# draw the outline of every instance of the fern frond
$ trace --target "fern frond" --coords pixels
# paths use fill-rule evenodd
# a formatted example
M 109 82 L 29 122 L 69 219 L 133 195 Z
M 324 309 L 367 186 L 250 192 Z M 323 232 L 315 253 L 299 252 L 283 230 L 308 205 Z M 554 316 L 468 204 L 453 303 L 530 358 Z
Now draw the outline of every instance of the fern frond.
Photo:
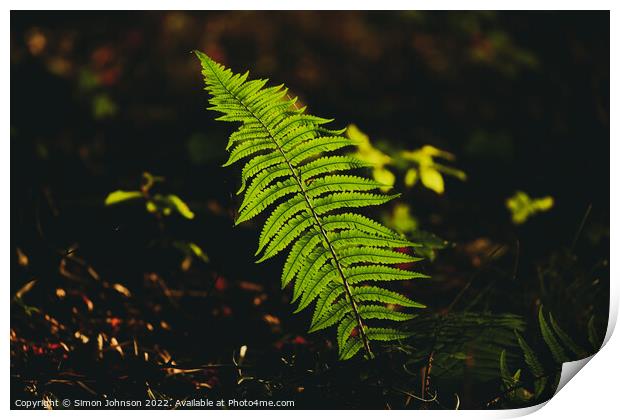
M 506 358 L 506 351 L 504 348 L 500 354 L 500 362 L 499 360 L 501 378 L 505 388 L 510 389 L 514 387 L 518 383 L 514 379 L 513 375 L 511 374 L 507 365 Z
M 429 278 L 426 275 L 411 271 L 380 265 L 367 265 L 363 266 L 358 266 L 347 269 L 348 278 L 350 284 L 355 284 L 360 282 L 373 280 L 378 281 L 391 281 L 410 280 L 418 278 Z
M 359 301 L 366 301 L 379 302 L 387 304 L 398 305 L 405 307 L 421 308 L 425 308 L 426 306 L 397 293 L 380 287 L 370 286 L 360 286 L 362 287 L 353 288 L 353 296 Z
M 573 339 L 563 330 L 561 328 L 556 322 L 552 314 L 549 312 L 549 320 L 551 327 L 562 343 L 562 344 L 576 356 L 580 358 L 584 358 L 587 357 L 588 353 L 587 351 L 575 343 Z
M 370 340 L 385 341 L 391 341 L 404 339 L 410 337 L 412 333 L 404 331 L 391 328 L 369 328 L 367 334 Z
M 337 283 L 335 282 L 327 285 L 325 289 L 321 292 L 315 306 L 315 308 L 311 322 L 311 326 L 316 324 L 320 319 L 324 317 L 326 313 L 331 309 L 332 303 L 338 299 L 344 292 L 343 288 Z
M 534 384 L 535 389 L 534 394 L 537 399 L 544 391 L 547 384 L 547 377 L 545 374 L 545 369 L 533 350 L 527 343 L 518 331 L 515 331 L 519 345 L 524 355 L 525 361 L 535 379 Z
M 551 352 L 553 358 L 555 362 L 560 363 L 568 362 L 570 360 L 561 346 L 557 340 L 553 332 L 550 328 L 545 319 L 541 306 L 539 309 L 538 316 L 539 324 L 542 336 L 545 342 L 549 348 Z
M 341 360 L 347 360 L 351 358 L 356 354 L 364 347 L 362 341 L 359 339 L 350 339 L 342 346 L 342 350 L 338 353 Z
M 236 224 L 250 220 L 264 213 L 268 214 L 260 235 L 256 254 L 260 263 L 290 248 L 282 273 L 282 288 L 293 282 L 293 302 L 299 301 L 296 313 L 316 302 L 309 331 L 318 331 L 336 325 L 340 357 L 347 360 L 364 348 L 368 357 L 373 357 L 369 342 L 398 340 L 409 335 L 396 328 L 369 325 L 368 322 L 401 322 L 413 318 L 411 314 L 396 311 L 393 307 L 424 308 L 422 304 L 374 283 L 428 277 L 422 274 L 397 268 L 391 265 L 416 262 L 420 259 L 402 251 L 406 248 L 417 246 L 379 223 L 359 214 L 351 213 L 352 209 L 383 204 L 398 196 L 379 193 L 386 186 L 359 173 L 370 164 L 337 152 L 358 143 L 341 135 L 344 131 L 323 127 L 332 120 L 306 114 L 304 109 L 296 108 L 296 98 L 289 98 L 283 85 L 266 87 L 267 80 L 248 80 L 248 74 L 235 74 L 202 53 L 195 52 L 201 62 L 207 90 L 211 95 L 209 109 L 221 113 L 217 120 L 242 123 L 231 135 L 226 148 L 231 153 L 224 166 L 245 162 L 241 170 L 241 184 L 237 194 L 243 194 Z

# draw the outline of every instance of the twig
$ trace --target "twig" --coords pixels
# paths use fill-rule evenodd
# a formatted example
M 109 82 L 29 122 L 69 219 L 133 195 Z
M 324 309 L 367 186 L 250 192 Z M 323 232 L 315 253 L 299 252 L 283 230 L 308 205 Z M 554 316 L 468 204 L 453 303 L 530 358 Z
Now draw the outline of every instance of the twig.
M 577 231 L 576 232 L 571 245 L 570 250 L 572 254 L 579 238 L 582 232 L 590 213 L 592 208 L 592 204 L 589 204 L 584 215 Z

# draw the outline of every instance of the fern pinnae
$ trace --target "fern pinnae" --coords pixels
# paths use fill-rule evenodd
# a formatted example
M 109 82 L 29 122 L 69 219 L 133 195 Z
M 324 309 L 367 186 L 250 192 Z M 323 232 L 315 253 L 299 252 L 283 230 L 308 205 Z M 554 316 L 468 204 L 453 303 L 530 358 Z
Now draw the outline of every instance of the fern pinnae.
M 527 343 L 519 332 L 515 330 L 514 332 L 517 338 L 518 343 L 522 350 L 524 355 L 525 361 L 535 378 L 535 396 L 537 398 L 543 393 L 547 383 L 547 379 L 544 368 L 533 350 Z
M 316 301 L 310 332 L 338 325 L 339 356 L 343 359 L 351 358 L 363 348 L 369 358 L 373 357 L 370 341 L 400 340 L 408 335 L 397 329 L 367 325 L 368 320 L 400 322 L 411 319 L 412 315 L 395 311 L 391 305 L 418 309 L 424 306 L 398 293 L 367 283 L 424 278 L 422 274 L 396 268 L 389 265 L 416 262 L 419 258 L 394 249 L 417 246 L 379 223 L 358 214 L 350 213 L 350 209 L 383 204 L 398 196 L 379 193 L 386 185 L 349 172 L 370 166 L 357 158 L 337 154 L 342 149 L 356 145 L 356 141 L 340 136 L 345 130 L 332 130 L 322 126 L 332 120 L 305 114 L 305 108 L 296 108 L 297 98 L 288 98 L 288 90 L 283 85 L 266 87 L 267 79 L 248 80 L 248 73 L 235 74 L 202 53 L 196 52 L 201 62 L 207 89 L 211 95 L 209 109 L 223 113 L 217 120 L 241 123 L 241 127 L 231 135 L 226 148 L 231 153 L 224 167 L 246 160 L 241 172 L 241 186 L 236 194 L 244 194 L 235 225 L 250 220 L 275 207 L 267 219 L 261 232 L 256 255 L 259 263 L 291 248 L 282 273 L 282 288 L 293 282 L 293 302 L 298 301 L 297 313 Z
M 330 284 L 319 294 L 319 298 L 317 300 L 311 321 L 311 326 L 317 323 L 320 319 L 324 317 L 332 306 L 332 305 L 344 291 L 339 286 L 336 282 Z
M 549 320 L 551 327 L 555 333 L 560 339 L 563 345 L 568 349 L 576 356 L 580 358 L 584 358 L 588 355 L 587 351 L 580 346 L 576 344 L 572 338 L 558 325 L 551 313 L 549 313 Z
M 551 352 L 553 359 L 558 363 L 564 363 L 570 360 L 566 354 L 564 350 L 557 340 L 554 334 L 551 330 L 545 319 L 543 312 L 543 307 L 540 305 L 538 315 L 539 325 L 543 339 L 549 348 Z
M 336 278 L 338 274 L 335 270 L 331 269 L 326 269 L 319 273 L 320 276 L 319 279 L 307 288 L 302 292 L 302 297 L 299 304 L 297 309 L 293 312 L 297 313 L 304 309 L 319 295 L 321 291 L 327 284 L 331 282 Z

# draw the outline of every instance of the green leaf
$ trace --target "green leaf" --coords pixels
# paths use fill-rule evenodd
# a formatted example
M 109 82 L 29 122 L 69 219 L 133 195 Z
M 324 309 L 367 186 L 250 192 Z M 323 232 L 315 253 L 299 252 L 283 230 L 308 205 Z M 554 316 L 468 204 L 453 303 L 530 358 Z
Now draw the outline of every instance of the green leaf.
M 341 295 L 345 292 L 342 284 L 336 282 L 332 283 L 329 283 L 321 292 L 317 301 L 313 315 L 311 325 L 313 325 L 325 316 L 329 311 L 331 307 L 333 302 Z
M 519 332 L 515 330 L 515 334 L 517 338 L 519 345 L 524 353 L 525 361 L 529 368 L 535 378 L 534 382 L 535 390 L 535 398 L 540 397 L 546 388 L 547 382 L 547 378 L 542 364 L 532 349 L 523 338 Z
M 352 293 L 355 299 L 359 301 L 373 301 L 388 304 L 393 304 L 406 307 L 421 308 L 425 308 L 425 306 L 393 291 L 373 286 L 362 286 L 358 287 L 352 288 Z
M 346 360 L 350 359 L 356 355 L 363 347 L 363 343 L 359 337 L 352 337 L 347 340 L 339 354 L 341 360 Z
M 202 250 L 200 246 L 192 242 L 180 241 L 174 241 L 173 246 L 177 248 L 187 256 L 192 256 L 196 257 L 205 263 L 210 261 L 207 254 Z
M 511 213 L 513 223 L 517 224 L 521 224 L 527 221 L 532 216 L 538 213 L 549 211 L 554 205 L 554 199 L 550 196 L 539 198 L 532 198 L 526 193 L 522 191 L 516 191 L 514 195 L 506 200 L 506 206 Z
M 337 338 L 339 353 L 342 354 L 346 351 L 346 344 L 357 324 L 357 321 L 354 315 L 347 315 L 341 322 L 338 327 L 337 334 Z
M 320 319 L 315 323 L 312 324 L 308 332 L 315 332 L 329 327 L 337 323 L 348 313 L 352 311 L 351 305 L 344 299 L 342 299 L 330 307 L 329 311 Z
M 564 350 L 559 343 L 556 338 L 554 334 L 549 327 L 544 317 L 541 306 L 539 310 L 538 316 L 540 328 L 543 338 L 545 342 L 551 351 L 554 360 L 558 363 L 562 363 L 570 361 Z
M 397 321 L 406 321 L 415 318 L 416 315 L 399 312 L 381 305 L 360 305 L 359 310 L 360 315 L 365 319 L 377 319 Z
M 443 194 L 444 190 L 444 181 L 442 176 L 438 171 L 433 168 L 429 167 L 422 167 L 419 171 L 421 180 L 423 185 L 427 188 L 432 190 L 439 194 Z
M 105 205 L 107 206 L 112 205 L 131 200 L 138 199 L 144 197 L 140 191 L 130 191 L 118 190 L 108 194 L 105 200 Z
M 189 208 L 187 204 L 176 195 L 171 194 L 166 197 L 171 206 L 182 216 L 188 219 L 194 219 L 194 214 Z
M 350 267 L 345 270 L 350 284 L 356 284 L 365 281 L 393 281 L 410 280 L 420 278 L 429 278 L 429 276 L 416 272 L 380 265 L 365 265 L 363 266 Z
M 576 356 L 580 358 L 584 358 L 587 356 L 587 352 L 573 341 L 560 327 L 556 322 L 551 313 L 549 313 L 549 320 L 552 328 L 555 333 L 559 338 L 563 345 L 568 349 Z
M 329 283 L 339 278 L 339 271 L 333 267 L 328 265 L 321 269 L 313 283 L 308 286 L 303 292 L 303 296 L 299 304 L 298 308 L 295 312 L 299 312 L 309 305 L 320 293 L 325 287 Z
M 392 341 L 404 339 L 410 337 L 413 333 L 390 328 L 369 328 L 367 335 L 370 340 L 379 341 Z

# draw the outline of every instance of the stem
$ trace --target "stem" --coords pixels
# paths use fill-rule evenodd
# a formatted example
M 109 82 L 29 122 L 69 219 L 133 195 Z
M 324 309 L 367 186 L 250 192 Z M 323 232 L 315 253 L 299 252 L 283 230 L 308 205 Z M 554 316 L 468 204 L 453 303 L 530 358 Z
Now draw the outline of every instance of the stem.
M 257 120 L 267 132 L 286 162 L 294 179 L 295 179 L 304 198 L 309 212 L 314 219 L 321 233 L 325 243 L 331 254 L 336 268 L 342 280 L 347 298 L 351 304 L 365 351 L 370 359 L 374 358 L 364 326 L 364 324 L 359 312 L 356 302 L 353 298 L 351 290 L 335 250 L 311 202 L 310 198 L 305 190 L 301 176 L 298 175 L 295 169 L 283 150 L 276 140 L 271 131 L 256 114 L 245 105 L 242 100 L 227 88 L 209 62 L 207 62 L 216 77 L 224 89 L 239 102 L 241 106 Z

